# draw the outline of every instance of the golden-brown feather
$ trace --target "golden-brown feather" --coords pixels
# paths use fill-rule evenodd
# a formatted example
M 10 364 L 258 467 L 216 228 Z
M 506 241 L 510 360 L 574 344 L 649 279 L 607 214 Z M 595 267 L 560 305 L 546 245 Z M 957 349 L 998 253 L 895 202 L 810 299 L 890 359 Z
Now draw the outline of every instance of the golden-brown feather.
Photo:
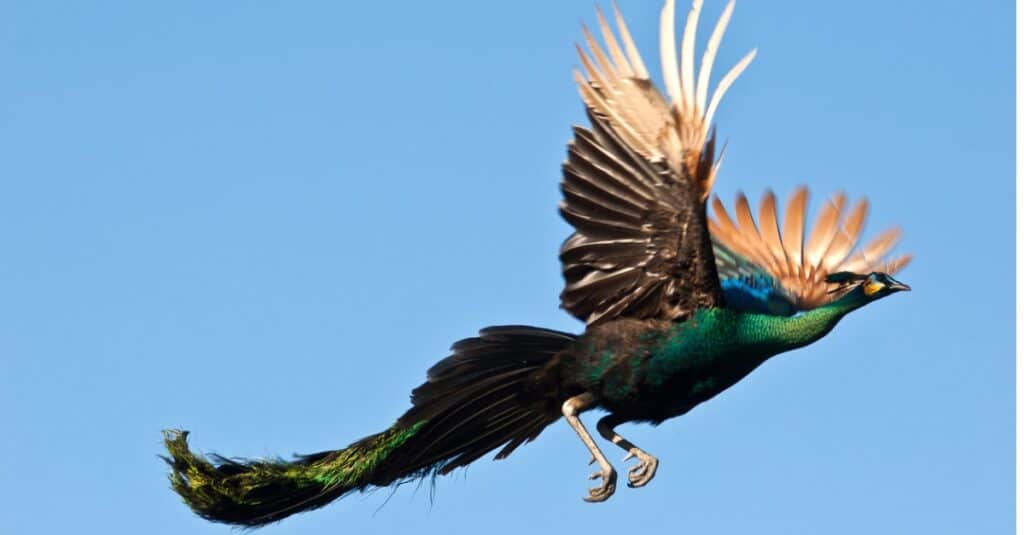
M 822 268 L 829 272 L 839 272 L 838 268 L 849 255 L 859 236 L 866 219 L 868 204 L 866 199 L 860 199 L 848 218 L 843 221 L 840 230 L 827 251 Z
M 790 199 L 787 206 L 783 229 L 782 241 L 789 260 L 788 267 L 788 276 L 800 276 L 803 263 L 803 237 L 808 193 L 806 188 L 800 188 Z
M 776 272 L 782 272 L 788 269 L 788 259 L 779 232 L 776 209 L 776 202 L 774 194 L 769 191 L 762 198 L 759 217 L 762 240 L 762 244 L 767 248 L 766 256 L 771 260 L 763 264 Z
M 839 192 L 823 206 L 808 241 L 807 252 L 807 263 L 811 270 L 817 272 L 821 267 L 822 259 L 838 230 L 839 218 L 845 206 L 845 195 Z
M 830 273 L 848 271 L 859 273 L 878 271 L 893 274 L 904 268 L 911 260 L 910 254 L 887 259 L 900 237 L 900 229 L 892 228 L 881 233 L 860 250 L 854 250 L 864 228 L 868 205 L 866 200 L 860 200 L 849 214 L 845 214 L 846 196 L 839 192 L 824 205 L 812 227 L 805 232 L 808 196 L 807 188 L 799 188 L 788 201 L 784 221 L 778 221 L 776 199 L 772 192 L 766 192 L 760 203 L 760 214 L 755 218 L 743 193 L 737 195 L 734 221 L 716 195 L 712 202 L 712 212 L 709 216 L 709 232 L 718 244 L 752 262 L 771 276 L 791 295 L 798 310 L 807 310 L 825 304 L 837 296 L 824 278 Z

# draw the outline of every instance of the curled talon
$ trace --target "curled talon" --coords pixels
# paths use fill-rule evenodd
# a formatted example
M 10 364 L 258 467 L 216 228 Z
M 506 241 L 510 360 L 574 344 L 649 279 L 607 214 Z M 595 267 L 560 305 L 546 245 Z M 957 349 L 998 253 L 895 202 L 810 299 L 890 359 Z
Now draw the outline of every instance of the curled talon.
M 614 469 L 609 468 L 594 473 L 588 478 L 592 480 L 600 478 L 602 482 L 600 486 L 589 489 L 589 495 L 583 498 L 586 501 L 592 503 L 603 502 L 615 493 L 617 475 Z
M 637 488 L 646 485 L 655 475 L 659 463 L 658 459 L 635 447 L 628 455 L 638 458 L 640 462 L 629 470 L 627 477 L 628 481 L 627 485 L 631 488 Z

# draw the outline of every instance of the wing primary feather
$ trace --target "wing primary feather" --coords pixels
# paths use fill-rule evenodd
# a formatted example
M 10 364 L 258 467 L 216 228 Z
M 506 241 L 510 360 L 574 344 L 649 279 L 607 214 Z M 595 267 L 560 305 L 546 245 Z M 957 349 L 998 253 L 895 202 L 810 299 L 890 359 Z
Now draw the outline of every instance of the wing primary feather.
M 735 0 L 731 0 L 719 18 L 713 30 L 702 58 L 697 82 L 695 99 L 699 111 L 699 115 L 704 116 L 706 108 L 708 88 L 715 58 L 723 36 L 735 6 Z
M 860 199 L 849 215 L 844 220 L 839 231 L 825 254 L 822 266 L 827 273 L 835 272 L 846 260 L 860 236 L 866 217 L 868 209 L 868 203 L 866 199 Z
M 900 238 L 901 232 L 898 228 L 890 228 L 882 233 L 861 250 L 852 260 L 844 264 L 842 268 L 843 271 L 861 272 L 872 269 L 895 245 Z
M 805 250 L 806 254 L 805 262 L 812 272 L 817 272 L 824 254 L 835 235 L 838 229 L 839 218 L 845 203 L 845 195 L 838 193 L 823 205 L 816 221 L 810 232 Z
M 732 236 L 736 239 L 739 239 L 739 230 L 734 224 L 723 203 L 717 195 L 713 199 L 712 204 L 712 208 L 715 213 L 718 222 L 726 233 Z
M 781 239 L 780 228 L 777 217 L 777 207 L 776 198 L 773 192 L 767 190 L 761 198 L 759 217 L 759 226 L 762 238 L 766 247 L 770 252 L 773 262 L 764 267 L 779 276 L 788 272 L 789 259 Z
M 760 259 L 760 252 L 758 248 L 758 240 L 756 236 L 747 236 L 742 230 L 730 217 L 721 200 L 716 196 L 713 201 L 712 206 L 723 234 L 729 242 L 729 246 L 737 253 L 745 257 L 752 259 Z M 741 217 L 737 213 L 737 221 Z
M 643 147 L 647 145 L 642 138 L 622 117 L 615 108 L 609 106 L 605 100 L 577 70 L 574 74 L 581 95 L 588 107 L 588 113 L 592 119 L 595 113 L 603 115 L 616 124 L 618 133 L 626 144 L 635 147 Z
M 631 67 L 611 29 L 601 9 L 598 6 L 597 13 L 599 28 L 606 46 L 613 60 L 619 74 L 632 77 L 636 75 Z
M 744 236 L 748 245 L 747 249 L 751 252 L 752 260 L 763 264 L 769 262 L 771 258 L 766 255 L 763 247 L 760 233 L 754 221 L 748 201 L 746 197 L 743 193 L 738 193 L 735 204 L 735 212 L 740 234 Z
M 596 80 L 601 87 L 607 87 L 607 83 L 602 72 L 594 65 L 589 56 L 580 45 L 576 44 L 575 46 L 578 56 L 586 74 L 591 80 Z M 590 87 L 590 82 L 586 84 Z
M 601 84 L 603 88 L 610 89 L 615 86 L 618 78 L 616 70 L 585 24 L 582 29 L 585 41 L 592 54 L 600 67 L 602 73 L 606 75 Z
M 912 260 L 913 256 L 909 254 L 904 254 L 895 259 L 884 262 L 882 262 L 880 267 L 873 268 L 873 271 L 882 271 L 888 274 L 894 274 L 907 266 Z
M 804 222 L 806 213 L 808 189 L 800 187 L 787 204 L 783 233 L 783 243 L 789 257 L 789 275 L 800 275 L 803 262 L 803 242 Z
M 660 51 L 664 83 L 672 105 L 677 110 L 681 110 L 682 104 L 682 99 L 679 76 L 680 72 L 677 60 L 674 25 L 675 9 L 675 0 L 667 0 L 662 10 L 660 20 Z
M 619 31 L 621 37 L 634 72 L 635 76 L 642 79 L 649 79 L 650 77 L 642 58 L 637 48 L 626 23 L 616 2 L 613 2 L 613 9 Z
M 681 68 L 682 90 L 687 109 L 693 108 L 695 104 L 694 91 L 695 87 L 694 80 L 695 47 L 696 35 L 696 30 L 702 6 L 702 0 L 693 0 L 685 23 L 681 46 Z
M 727 73 L 719 82 L 713 94 L 709 105 L 704 117 L 704 129 L 707 130 L 712 122 L 714 114 L 721 100 L 725 93 L 732 84 L 754 59 L 756 57 L 757 49 L 753 49 L 735 65 Z
M 873 260 L 885 255 L 891 250 L 902 236 L 901 230 L 897 227 L 893 227 L 883 232 L 868 245 L 864 249 L 864 256 Z

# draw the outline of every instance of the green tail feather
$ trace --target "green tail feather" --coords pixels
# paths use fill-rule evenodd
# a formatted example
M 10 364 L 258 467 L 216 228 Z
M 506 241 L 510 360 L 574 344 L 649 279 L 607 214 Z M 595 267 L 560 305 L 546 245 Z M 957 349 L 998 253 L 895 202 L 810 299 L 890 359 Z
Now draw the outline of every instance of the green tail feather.
M 197 515 L 212 521 L 256 527 L 282 519 L 298 512 L 318 508 L 352 491 L 361 490 L 371 485 L 380 486 L 392 483 L 378 477 L 378 469 L 393 451 L 405 443 L 422 427 L 422 423 L 407 427 L 394 427 L 382 433 L 367 437 L 344 449 L 299 457 L 295 461 L 273 460 L 249 460 L 239 461 L 213 456 L 209 460 L 192 452 L 187 443 L 188 431 L 164 431 L 165 444 L 170 456 L 164 458 L 172 468 L 169 477 L 173 488 Z
M 497 459 L 506 457 L 519 446 L 536 438 L 547 425 L 560 418 L 560 396 L 551 378 L 543 373 L 550 361 L 575 341 L 575 335 L 525 326 L 503 326 L 483 329 L 478 337 L 463 340 L 453 345 L 453 354 L 428 370 L 428 381 L 412 392 L 413 406 L 388 430 L 365 438 L 343 449 L 299 457 L 294 460 L 233 460 L 218 456 L 204 458 L 189 450 L 186 431 L 164 431 L 172 486 L 194 512 L 208 520 L 252 527 L 264 525 L 302 511 L 318 508 L 348 493 L 434 475 L 442 475 L 470 463 L 501 446 Z

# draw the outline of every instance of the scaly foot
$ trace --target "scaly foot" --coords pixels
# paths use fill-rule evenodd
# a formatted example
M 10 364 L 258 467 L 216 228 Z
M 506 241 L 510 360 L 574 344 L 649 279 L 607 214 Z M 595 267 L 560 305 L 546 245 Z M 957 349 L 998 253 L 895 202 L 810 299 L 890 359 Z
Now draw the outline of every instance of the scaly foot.
M 631 488 L 638 488 L 643 486 L 652 480 L 655 475 L 659 463 L 658 459 L 648 454 L 639 448 L 633 447 L 622 461 L 625 461 L 635 457 L 639 460 L 639 463 L 631 468 L 628 473 L 628 481 L 627 485 Z
M 589 479 L 602 479 L 601 486 L 589 488 L 589 495 L 583 498 L 586 502 L 595 503 L 602 502 L 606 500 L 614 494 L 616 487 L 617 473 L 610 465 L 602 466 L 601 470 L 592 474 Z
M 590 464 L 597 462 L 600 467 L 600 471 L 593 474 L 590 479 L 602 479 L 601 485 L 590 489 L 588 496 L 584 497 L 585 501 L 593 503 L 606 501 L 615 491 L 617 475 L 607 459 L 594 442 L 592 438 L 583 426 L 578 417 L 580 411 L 594 406 L 594 397 L 588 393 L 584 393 L 566 400 L 562 406 L 562 412 L 566 420 L 578 435 L 590 453 L 592 458 Z

